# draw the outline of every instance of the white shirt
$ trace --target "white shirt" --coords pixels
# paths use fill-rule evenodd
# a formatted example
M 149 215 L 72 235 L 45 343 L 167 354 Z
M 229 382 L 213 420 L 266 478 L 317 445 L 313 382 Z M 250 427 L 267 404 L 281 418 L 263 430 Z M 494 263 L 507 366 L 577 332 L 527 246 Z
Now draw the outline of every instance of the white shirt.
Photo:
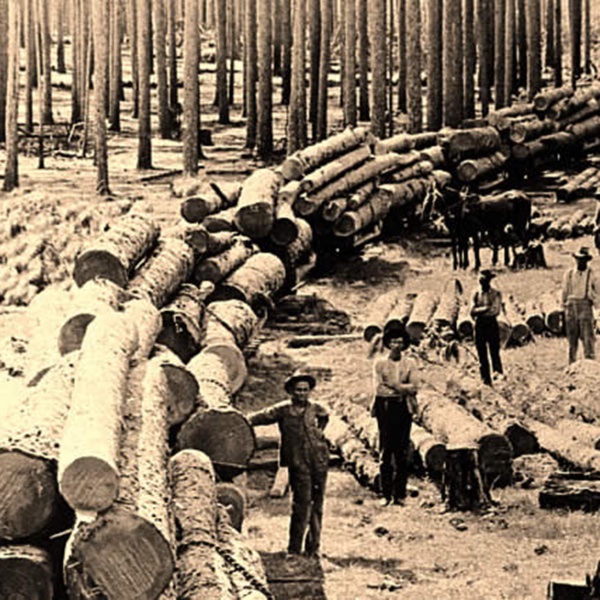
M 589 267 L 581 271 L 576 268 L 567 270 L 563 278 L 562 297 L 563 304 L 565 304 L 570 300 L 578 300 L 589 299 L 594 306 L 598 298 L 598 283 L 596 279 L 595 272 Z

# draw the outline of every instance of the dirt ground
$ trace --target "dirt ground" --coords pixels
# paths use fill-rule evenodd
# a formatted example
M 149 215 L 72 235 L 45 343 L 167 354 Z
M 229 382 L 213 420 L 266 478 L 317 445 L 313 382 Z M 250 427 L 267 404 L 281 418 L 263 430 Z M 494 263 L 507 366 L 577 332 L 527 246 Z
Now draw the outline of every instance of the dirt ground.
M 557 467 L 552 458 L 541 456 L 519 459 L 517 467 L 534 479 L 528 490 L 517 485 L 491 491 L 498 505 L 483 515 L 446 513 L 436 485 L 424 479 L 410 480 L 420 493 L 403 507 L 379 508 L 375 494 L 361 487 L 350 474 L 337 466 L 330 471 L 325 510 L 321 567 L 323 574 L 322 593 L 332 600 L 398 597 L 409 599 L 544 599 L 548 581 L 555 578 L 579 580 L 594 569 L 600 557 L 600 515 L 538 509 L 537 495 L 544 476 Z M 370 304 L 380 295 L 393 288 L 408 291 L 437 289 L 450 277 L 458 276 L 469 295 L 476 283 L 475 272 L 453 273 L 447 250 L 407 235 L 397 242 L 370 244 L 363 252 L 338 264 L 332 273 L 308 281 L 301 290 L 327 299 L 358 323 Z M 323 374 L 314 397 L 325 402 L 342 394 L 366 405 L 370 395 L 371 366 L 364 341 L 337 343 L 303 349 L 289 349 L 284 338 L 268 331 L 249 364 L 249 380 L 240 395 L 240 407 L 245 411 L 282 399 L 282 380 L 300 363 Z M 574 404 L 600 417 L 598 398 L 576 396 L 565 388 L 566 340 L 541 337 L 525 347 L 503 351 L 507 374 L 504 390 L 527 390 L 522 395 L 514 394 L 515 409 L 550 420 L 560 414 L 571 414 Z M 146 174 L 135 170 L 136 135 L 134 122 L 126 113 L 123 120 L 124 134 L 109 137 L 111 185 L 115 198 L 134 198 L 138 207 L 153 213 L 164 225 L 177 221 L 180 202 L 169 194 L 169 177 L 145 183 L 142 177 L 181 167 L 181 143 L 153 139 L 154 169 Z M 48 158 L 46 170 L 38 170 L 36 157 L 21 157 L 21 189 L 10 195 L 25 202 L 31 193 L 50 194 L 66 204 L 83 198 L 93 204 L 105 201 L 94 196 L 95 174 L 91 160 Z M 244 527 L 251 544 L 267 557 L 286 548 L 290 500 L 268 498 L 272 474 L 256 472 L 247 477 L 249 507 Z M 213 74 L 203 74 L 204 126 L 212 128 L 215 146 L 205 148 L 204 173 L 218 179 L 241 180 L 257 163 L 242 157 L 245 132 L 238 105 L 232 113 L 233 125 L 218 126 L 211 100 Z M 496 287 L 523 302 L 539 298 L 545 292 L 558 290 L 563 271 L 571 262 L 570 253 L 583 244 L 594 246 L 589 238 L 544 244 L 549 269 L 514 273 L 500 266 Z M 21 333 L 12 307 L 0 307 L 0 338 Z M 68 94 L 56 92 L 55 112 L 66 120 Z M 595 202 L 589 198 L 573 206 L 549 207 L 556 212 L 582 208 L 591 213 Z M 461 354 L 461 368 L 475 373 L 472 347 Z M 275 139 L 282 139 L 286 115 L 278 107 L 275 125 Z M 440 371 L 423 366 L 423 377 L 435 383 Z M 532 375 L 548 383 L 544 391 L 529 385 Z M 548 195 L 534 197 L 535 205 L 548 208 Z M 489 263 L 489 251 L 483 251 L 483 263 Z M 4 170 L 4 154 L 0 156 L 0 171 Z

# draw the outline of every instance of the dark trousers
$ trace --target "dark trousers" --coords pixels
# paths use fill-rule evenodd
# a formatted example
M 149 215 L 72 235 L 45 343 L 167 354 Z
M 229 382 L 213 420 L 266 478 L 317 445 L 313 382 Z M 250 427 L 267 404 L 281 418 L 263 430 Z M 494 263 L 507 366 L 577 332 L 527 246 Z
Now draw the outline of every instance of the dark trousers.
M 412 424 L 412 416 L 409 411 L 405 399 L 377 397 L 376 401 L 375 410 L 379 431 L 380 459 L 380 487 L 385 498 L 399 500 L 405 498 L 408 478 L 408 456 L 410 441 L 410 432 Z
M 484 383 L 490 385 L 491 381 L 490 364 L 488 358 L 488 349 L 491 360 L 493 370 L 498 373 L 503 372 L 500 356 L 500 340 L 498 323 L 496 317 L 478 317 L 475 323 L 475 342 L 479 360 L 481 377 Z
M 315 554 L 319 552 L 321 533 L 324 498 L 326 484 L 327 472 L 319 469 L 289 467 L 289 478 L 292 495 L 292 512 L 290 526 L 288 552 L 300 554 L 304 540 L 306 535 L 305 548 L 306 554 Z
M 582 340 L 584 353 L 584 357 L 588 359 L 595 359 L 595 342 L 594 319 L 592 304 L 589 300 L 581 299 L 583 300 L 570 300 L 566 307 L 565 321 L 566 329 L 566 334 L 569 344 L 569 363 L 573 363 L 577 358 L 578 343 L 580 338 Z

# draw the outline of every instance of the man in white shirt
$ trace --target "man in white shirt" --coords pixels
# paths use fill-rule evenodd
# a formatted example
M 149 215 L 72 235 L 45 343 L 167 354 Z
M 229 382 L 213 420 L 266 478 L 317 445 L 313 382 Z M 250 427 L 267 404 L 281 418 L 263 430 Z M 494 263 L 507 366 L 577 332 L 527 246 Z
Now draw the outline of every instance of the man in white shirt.
M 403 355 L 403 350 L 407 344 L 406 335 L 392 330 L 384 335 L 383 344 L 389 351 L 387 355 L 375 359 L 373 368 L 374 400 L 371 413 L 377 420 L 379 433 L 380 473 L 380 485 L 383 496 L 381 505 L 386 506 L 392 504 L 402 505 L 406 496 L 408 475 L 408 455 L 412 422 L 412 416 L 416 410 L 417 374 L 416 365 L 413 360 Z
M 562 300 L 565 312 L 565 319 L 566 333 L 569 344 L 569 363 L 573 363 L 576 359 L 579 339 L 583 340 L 584 358 L 595 359 L 595 334 L 593 308 L 597 301 L 599 288 L 594 272 L 589 266 L 589 262 L 593 259 L 588 247 L 581 247 L 579 251 L 573 254 L 576 261 L 576 268 L 569 269 L 565 272 L 562 289 Z

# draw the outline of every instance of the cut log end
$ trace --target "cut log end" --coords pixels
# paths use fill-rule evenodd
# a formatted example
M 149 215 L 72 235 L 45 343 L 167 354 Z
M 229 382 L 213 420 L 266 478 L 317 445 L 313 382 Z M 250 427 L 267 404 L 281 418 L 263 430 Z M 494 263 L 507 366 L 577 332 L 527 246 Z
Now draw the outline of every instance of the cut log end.
M 167 420 L 169 425 L 175 425 L 184 422 L 194 410 L 198 399 L 199 387 L 195 377 L 186 369 L 176 365 L 164 364 L 162 367 L 165 374 L 170 392 L 167 404 Z
M 166 540 L 153 525 L 141 517 L 121 509 L 114 509 L 89 524 L 83 524 L 73 540 L 72 551 L 65 566 L 65 573 L 68 589 L 72 597 L 81 598 L 101 597 L 108 598 L 158 598 L 167 585 L 173 574 L 174 562 L 171 550 Z
M 247 369 L 244 357 L 240 349 L 231 343 L 223 343 L 215 342 L 213 343 L 208 343 L 203 352 L 214 354 L 221 358 L 228 374 L 230 390 L 234 393 L 240 389 L 246 379 Z
M 61 328 L 59 333 L 58 348 L 61 355 L 65 355 L 72 351 L 79 350 L 88 326 L 95 317 L 96 314 L 86 313 L 76 315 L 69 319 Z
M 219 482 L 216 487 L 217 502 L 225 508 L 230 519 L 232 525 L 236 530 L 241 532 L 245 513 L 246 502 L 245 497 L 241 489 L 234 484 L 225 482 Z
M 93 456 L 87 456 L 75 459 L 65 469 L 60 479 L 60 490 L 63 497 L 72 508 L 83 511 L 100 511 L 108 509 L 113 503 L 118 495 L 119 477 L 113 466 L 105 461 Z
M 251 239 L 263 239 L 268 236 L 271 231 L 274 221 L 273 206 L 268 204 L 255 204 L 247 207 L 238 209 L 235 218 L 235 224 L 238 230 Z
M 103 250 L 89 250 L 80 255 L 75 262 L 73 276 L 76 283 L 80 288 L 88 281 L 95 278 L 108 279 L 123 289 L 127 286 L 128 278 L 127 270 L 115 256 L 108 252 Z
M 0 538 L 7 540 L 14 540 L 26 538 L 44 529 L 52 518 L 58 498 L 58 489 L 55 475 L 49 461 L 39 458 L 30 456 L 17 451 L 0 452 L 0 470 L 2 474 L 0 486 Z
M 279 219 L 274 222 L 270 235 L 270 238 L 276 245 L 283 246 L 289 245 L 297 239 L 299 232 L 297 223 L 291 219 Z
M 50 558 L 45 551 L 31 546 L 7 546 L 0 549 L 0 598 L 16 600 L 51 600 L 53 596 L 53 578 Z

